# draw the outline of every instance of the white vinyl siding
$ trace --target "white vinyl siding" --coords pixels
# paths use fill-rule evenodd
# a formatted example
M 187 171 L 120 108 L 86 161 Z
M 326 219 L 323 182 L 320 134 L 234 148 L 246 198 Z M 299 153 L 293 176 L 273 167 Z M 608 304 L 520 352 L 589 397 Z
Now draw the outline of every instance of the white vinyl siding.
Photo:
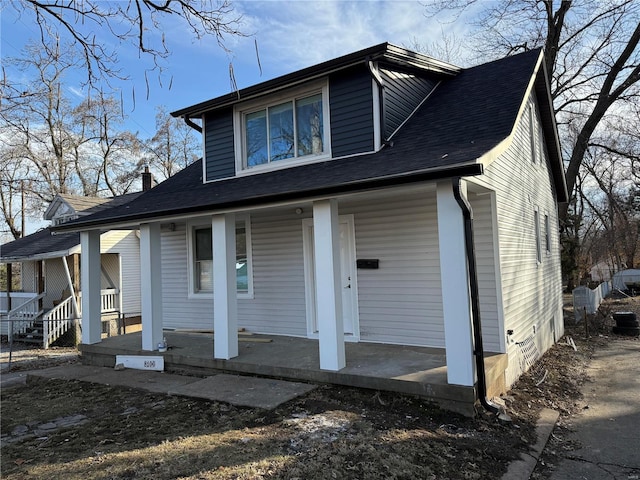
M 252 262 L 254 299 L 238 298 L 238 325 L 256 333 L 298 336 L 306 336 L 306 327 L 301 219 L 293 214 L 251 215 Z M 186 229 L 179 225 L 174 232 L 162 231 L 163 281 L 163 306 L 164 326 L 170 328 L 201 329 L 209 330 L 213 328 L 213 298 L 188 298 L 188 265 Z
M 339 208 L 342 215 L 354 214 L 357 258 L 376 258 L 381 262 L 378 270 L 358 269 L 358 299 L 361 341 L 444 347 L 444 337 L 437 227 L 434 189 L 430 187 L 404 196 L 399 189 L 395 195 L 375 201 L 367 200 L 342 202 Z M 305 209 L 302 215 L 296 215 L 293 209 L 251 214 L 254 299 L 238 299 L 238 325 L 253 332 L 303 337 L 307 335 L 302 219 L 310 217 L 310 211 Z M 162 231 L 164 327 L 212 330 L 212 299 L 188 298 L 186 236 L 184 225 L 173 231 Z
M 526 108 L 512 143 L 504 153 L 486 168 L 484 175 L 470 179 L 469 199 L 473 208 L 484 346 L 486 351 L 509 352 L 510 365 L 509 382 L 517 375 L 519 352 L 514 342 L 506 345 L 505 330 L 514 329 L 513 341 L 521 341 L 532 335 L 536 325 L 536 342 L 542 352 L 553 342 L 552 320 L 557 334 L 561 333 L 561 289 L 557 207 L 546 162 L 531 163 L 529 119 Z M 379 259 L 379 269 L 357 269 L 359 323 L 361 341 L 444 347 L 444 326 L 440 272 L 439 254 L 436 198 L 434 185 L 391 189 L 375 197 L 370 194 L 339 199 L 339 215 L 354 215 L 356 259 Z M 238 325 L 256 333 L 298 336 L 307 336 L 302 220 L 312 215 L 308 205 L 297 215 L 293 206 L 251 212 L 251 246 L 253 253 L 254 298 L 238 300 Z M 213 329 L 213 299 L 188 298 L 187 243 L 185 227 L 178 225 L 175 231 L 162 231 L 164 321 L 167 328 Z M 550 251 L 539 266 L 536 261 L 536 241 L 534 231 L 534 205 L 549 218 Z M 538 152 L 546 151 L 539 145 Z
M 474 241 L 476 253 L 476 259 L 479 288 L 481 325 L 483 337 L 483 346 L 486 352 L 504 352 L 504 347 L 501 335 L 500 321 L 502 314 L 502 307 L 498 290 L 497 267 L 496 263 L 497 247 L 494 240 L 494 233 L 492 204 L 493 194 L 476 195 L 469 193 L 469 200 L 472 207 L 474 218 Z
M 378 201 L 366 200 L 340 204 L 340 214 L 353 214 L 355 219 L 356 254 L 357 258 L 379 259 L 379 269 L 358 269 L 358 300 L 361 341 L 444 347 L 444 332 L 441 290 L 435 188 L 429 187 L 421 191 L 403 195 L 401 188 L 395 195 L 382 198 Z
M 557 207 L 545 150 L 540 143 L 537 148 L 545 160 L 534 164 L 531 160 L 530 128 L 528 115 L 523 115 L 517 127 L 513 142 L 505 152 L 485 169 L 485 176 L 472 180 L 495 190 L 498 216 L 500 257 L 505 330 L 513 329 L 512 343 L 508 344 L 509 364 L 506 383 L 511 384 L 519 374 L 518 360 L 520 356 L 519 348 L 515 343 L 533 336 L 541 353 L 548 349 L 553 342 L 552 322 L 555 322 L 555 332 L 558 339 L 562 331 L 562 293 Z M 534 225 L 534 212 L 537 205 L 540 212 L 548 212 L 550 228 L 549 234 L 550 252 L 539 265 L 536 261 L 537 249 Z M 532 332 L 535 324 L 537 334 Z M 543 140 L 540 134 L 538 142 Z
M 49 309 L 53 308 L 55 302 L 63 299 L 63 293 L 68 287 L 68 283 L 61 258 L 53 258 L 45 260 L 45 268 L 46 272 L 45 281 L 45 289 L 46 295 L 43 300 L 43 309 Z
M 101 235 L 101 253 L 118 254 L 118 257 L 110 259 L 111 268 L 108 272 L 117 287 L 121 289 L 122 301 L 122 313 L 128 316 L 139 315 L 141 311 L 141 298 L 140 287 L 141 281 L 140 268 L 140 241 L 136 230 L 112 230 Z M 119 262 L 120 276 L 116 281 L 117 273 L 112 274 L 113 269 L 118 268 L 117 264 L 113 262 Z
M 36 261 L 24 261 L 21 265 L 21 288 L 23 292 L 37 292 L 36 277 Z
M 257 332 L 298 336 L 307 336 L 302 229 L 302 219 L 292 211 L 257 215 L 251 217 L 254 294 L 254 301 L 239 304 L 239 324 Z

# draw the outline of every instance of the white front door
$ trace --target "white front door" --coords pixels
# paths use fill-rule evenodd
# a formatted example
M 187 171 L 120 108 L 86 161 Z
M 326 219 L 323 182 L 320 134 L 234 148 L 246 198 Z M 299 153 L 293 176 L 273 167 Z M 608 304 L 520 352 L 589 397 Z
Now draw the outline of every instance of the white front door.
M 339 216 L 340 238 L 340 258 L 343 323 L 345 336 L 345 340 L 358 341 L 359 337 L 357 295 L 354 224 L 352 215 Z M 313 235 L 313 219 L 304 219 L 303 224 L 303 231 L 305 266 L 305 287 L 306 295 L 308 335 L 312 338 L 317 338 L 318 332 L 316 313 L 316 306 L 317 302 L 315 284 L 315 261 Z

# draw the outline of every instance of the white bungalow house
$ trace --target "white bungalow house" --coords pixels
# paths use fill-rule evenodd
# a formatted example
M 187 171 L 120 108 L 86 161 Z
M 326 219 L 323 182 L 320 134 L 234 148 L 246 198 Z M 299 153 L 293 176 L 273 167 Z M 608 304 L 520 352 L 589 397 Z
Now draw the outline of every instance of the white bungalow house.
M 141 230 L 142 350 L 155 351 L 165 329 L 215 330 L 211 354 L 228 368 L 247 353 L 238 349 L 238 328 L 269 335 L 315 339 L 320 371 L 339 372 L 349 368 L 348 342 L 374 346 L 379 344 L 432 348 L 446 355 L 446 383 L 474 389 L 483 400 L 483 352 L 498 353 L 505 358 L 499 390 L 507 388 L 524 370 L 519 344 L 527 342 L 543 352 L 563 335 L 560 259 L 557 206 L 568 198 L 542 50 L 536 50 L 466 69 L 385 43 L 173 112 L 203 134 L 204 158 L 127 204 L 62 224 L 54 230 L 81 232 L 84 345 L 101 343 L 99 313 L 101 230 L 124 228 Z
M 5 244 L 0 247 L 0 263 L 6 264 L 9 275 L 13 263 L 20 263 L 19 291 L 0 292 L 0 312 L 6 321 L 7 316 L 14 324 L 13 336 L 37 343 L 43 342 L 45 349 L 66 333 L 72 325 L 74 320 L 81 317 L 81 302 L 80 261 L 81 253 L 79 233 L 55 233 L 48 227 L 30 235 Z M 110 230 L 101 234 L 100 262 L 97 268 L 100 278 L 101 313 L 120 316 L 140 315 L 140 285 L 139 236 L 137 230 Z M 131 201 L 140 194 L 136 193 L 113 198 L 100 198 L 63 194 L 58 194 L 44 213 L 44 219 L 50 221 L 53 226 Z M 9 322 L 2 321 L 0 335 L 9 335 Z

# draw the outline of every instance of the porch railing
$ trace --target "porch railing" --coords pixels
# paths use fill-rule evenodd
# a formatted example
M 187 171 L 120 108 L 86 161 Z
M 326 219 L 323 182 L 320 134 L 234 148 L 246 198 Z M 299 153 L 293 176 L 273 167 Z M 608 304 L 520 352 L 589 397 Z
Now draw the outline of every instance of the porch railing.
M 44 298 L 45 294 L 41 294 L 30 299 L 14 309 L 2 315 L 2 330 L 7 332 L 11 341 L 13 335 L 26 333 L 34 324 L 39 316 L 42 322 L 43 338 L 43 347 L 47 348 L 68 331 L 73 326 L 75 318 L 73 307 L 73 300 L 70 296 L 46 313 L 38 308 L 39 300 Z M 102 289 L 100 295 L 101 314 L 120 312 L 119 289 Z M 82 305 L 81 300 L 82 295 L 80 291 L 77 297 L 77 316 L 78 324 L 81 328 Z
M 100 297 L 101 313 L 111 313 L 120 311 L 120 306 L 119 297 L 120 293 L 119 289 L 104 289 L 100 291 Z M 77 303 L 78 309 L 78 314 L 81 318 L 82 312 L 82 305 L 81 301 L 82 297 L 82 292 L 78 292 L 78 297 Z
M 43 318 L 43 336 L 44 348 L 47 349 L 54 342 L 67 332 L 71 328 L 74 317 L 75 318 L 73 306 L 73 297 L 70 296 L 45 314 Z
M 75 319 L 73 308 L 73 298 L 70 296 L 47 313 L 44 317 L 44 348 L 47 348 L 54 342 L 67 332 L 72 326 Z M 120 293 L 118 289 L 103 289 L 100 293 L 101 314 L 119 312 L 120 308 L 119 297 Z M 77 297 L 78 319 L 78 325 L 81 329 L 82 307 L 82 292 L 79 292 Z
M 120 310 L 119 299 L 119 289 L 106 289 L 101 291 L 101 313 L 109 313 L 116 312 Z
M 0 323 L 0 335 L 8 335 L 9 327 L 8 328 L 9 323 L 6 321 L 8 316 L 8 299 L 6 290 L 5 291 L 0 292 L 0 319 L 2 320 Z M 11 304 L 16 308 L 16 306 L 22 306 L 23 304 L 36 297 L 39 294 L 32 292 L 10 292 Z
M 43 312 L 40 308 L 40 300 L 44 298 L 46 294 L 42 293 L 32 298 L 13 309 L 6 314 L 6 320 L 8 324 L 8 336 L 11 341 L 14 335 L 19 334 L 26 333 L 29 328 L 33 327 L 34 323 Z

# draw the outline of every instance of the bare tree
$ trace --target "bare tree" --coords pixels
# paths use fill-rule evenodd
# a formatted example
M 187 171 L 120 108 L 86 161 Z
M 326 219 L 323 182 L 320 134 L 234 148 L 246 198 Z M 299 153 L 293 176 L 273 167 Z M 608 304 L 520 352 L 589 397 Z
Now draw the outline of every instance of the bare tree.
M 83 138 L 83 147 L 73 154 L 75 171 L 82 186 L 83 195 L 92 196 L 104 195 L 115 196 L 127 193 L 138 176 L 136 167 L 141 148 L 141 142 L 136 135 L 121 128 L 124 120 L 120 103 L 114 98 L 99 92 L 95 98 L 88 98 L 73 110 L 73 120 L 78 139 Z
M 640 91 L 638 84 L 640 77 L 640 2 L 633 0 L 506 0 L 482 3 L 477 0 L 434 0 L 427 3 L 427 13 L 433 15 L 446 11 L 460 15 L 466 10 L 476 9 L 472 23 L 476 33 L 472 40 L 476 52 L 485 57 L 499 57 L 538 47 L 544 47 L 556 113 L 565 140 L 570 139 L 567 155 L 567 182 L 570 193 L 575 190 L 578 173 L 592 137 L 614 105 L 624 102 L 638 102 Z M 569 126 L 575 134 L 567 135 Z M 566 218 L 566 208 L 561 214 Z
M 86 73 L 86 84 L 92 87 L 99 87 L 104 80 L 127 78 L 127 74 L 119 68 L 117 51 L 123 45 L 131 45 L 143 56 L 148 57 L 153 65 L 150 69 L 162 74 L 163 68 L 162 61 L 171 54 L 162 27 L 174 21 L 194 38 L 212 37 L 220 47 L 226 50 L 225 41 L 229 36 L 242 36 L 240 29 L 241 17 L 234 14 L 234 8 L 228 0 L 137 0 L 115 1 L 93 0 L 18 0 L 7 3 L 30 21 L 34 20 L 39 29 L 41 46 L 47 54 L 51 54 L 49 48 L 59 38 L 67 40 L 78 56 L 80 64 Z
M 589 186 L 581 190 L 581 196 L 587 205 L 593 217 L 598 220 L 599 234 L 597 240 L 601 245 L 597 247 L 601 255 L 595 261 L 606 259 L 616 271 L 625 268 L 634 268 L 638 263 L 637 259 L 640 254 L 640 214 L 639 195 L 640 185 L 634 182 L 633 159 L 627 152 L 640 149 L 640 145 L 619 145 L 616 139 L 629 140 L 623 135 L 615 136 L 616 129 L 612 127 L 608 130 L 611 134 L 607 145 L 592 145 L 587 152 L 584 163 L 584 170 L 588 175 Z
M 16 64 L 21 71 L 33 75 L 33 79 L 19 95 L 5 97 L 0 117 L 2 121 L 4 146 L 3 156 L 8 154 L 28 164 L 29 179 L 37 178 L 38 182 L 33 183 L 31 192 L 42 201 L 49 202 L 56 193 L 70 193 L 74 188 L 72 174 L 72 165 L 68 160 L 68 154 L 78 141 L 65 126 L 65 116 L 70 115 L 72 107 L 64 93 L 62 82 L 65 73 L 75 65 L 75 58 L 71 55 L 62 54 L 63 49 L 58 45 L 54 48 L 49 48 L 49 55 L 33 43 L 26 47 L 24 58 L 7 60 Z M 7 83 L 16 93 L 18 88 Z
M 145 145 L 145 154 L 142 161 L 149 165 L 159 179 L 166 179 L 184 168 L 200 157 L 202 148 L 200 139 L 195 135 L 194 130 L 182 121 L 169 115 L 163 106 L 157 108 L 156 121 L 156 133 Z
M 627 124 L 637 125 L 640 110 L 640 3 L 635 0 L 498 0 L 489 3 L 476 0 L 431 0 L 426 3 L 427 15 L 454 14 L 446 20 L 452 22 L 468 15 L 474 33 L 467 46 L 483 59 L 496 58 L 544 46 L 547 71 L 550 77 L 551 92 L 559 128 L 567 182 L 572 201 L 560 206 L 563 272 L 570 289 L 588 262 L 589 255 L 597 249 L 595 243 L 603 239 L 602 225 L 616 226 L 615 235 L 624 234 L 619 230 L 620 212 L 609 209 L 599 210 L 602 215 L 614 215 L 615 218 L 599 218 L 596 212 L 605 190 L 618 192 L 609 198 L 608 205 L 615 199 L 621 203 L 620 188 L 625 177 L 616 170 L 606 184 L 594 189 L 598 181 L 592 176 L 603 172 L 584 168 L 585 158 L 595 153 L 592 149 L 599 144 L 600 152 L 608 146 L 638 165 L 638 157 L 631 152 L 633 130 L 624 131 L 619 128 L 615 147 L 611 142 L 610 130 L 617 119 L 625 117 Z M 630 176 L 639 170 L 631 168 Z M 600 166 L 607 165 L 604 159 Z
M 119 102 L 99 92 L 93 97 L 85 97 L 77 106 L 73 105 L 64 86 L 65 74 L 78 64 L 73 50 L 60 45 L 42 50 L 39 45 L 32 43 L 26 47 L 24 57 L 5 60 L 16 65 L 32 81 L 20 85 L 24 89 L 22 93 L 5 97 L 0 115 L 0 163 L 2 167 L 2 205 L 5 222 L 14 237 L 20 233 L 15 225 L 17 185 L 27 192 L 24 214 L 32 218 L 41 215 L 45 206 L 59 193 L 70 193 L 91 196 L 117 195 L 127 192 L 135 178 L 139 142 L 135 135 L 120 128 L 123 118 Z M 15 93 L 19 91 L 17 85 L 7 81 L 5 85 Z
M 3 225 L 0 229 L 0 234 L 8 234 L 14 239 L 20 238 L 23 234 L 21 224 L 22 219 L 25 214 L 25 207 L 22 203 L 24 200 L 24 191 L 25 187 L 24 170 L 20 164 L 19 158 L 12 155 L 11 150 L 2 149 L 2 155 L 0 155 L 0 212 L 2 213 Z

